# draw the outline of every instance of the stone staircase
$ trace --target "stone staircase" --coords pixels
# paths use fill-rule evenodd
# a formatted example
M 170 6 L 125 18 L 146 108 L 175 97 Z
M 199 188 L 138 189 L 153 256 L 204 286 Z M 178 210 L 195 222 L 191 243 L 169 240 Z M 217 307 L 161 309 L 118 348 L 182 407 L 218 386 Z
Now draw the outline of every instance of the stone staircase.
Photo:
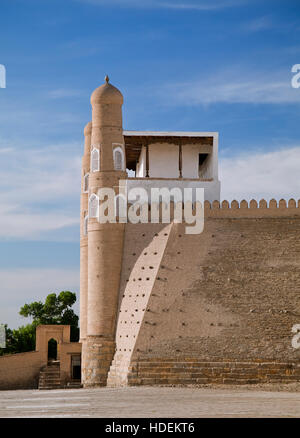
M 58 361 L 52 361 L 47 363 L 49 364 L 41 369 L 43 370 L 40 371 L 38 389 L 42 390 L 57 389 L 58 389 L 62 387 L 61 383 L 60 374 L 60 362 Z
M 108 387 L 112 387 L 127 386 L 128 382 L 128 376 L 130 364 L 130 355 L 129 357 L 121 355 L 115 354 L 114 358 L 110 367 L 109 373 L 108 374 L 107 385 Z
M 241 361 L 237 362 L 229 361 L 208 361 L 192 358 L 180 358 L 176 359 L 148 359 L 136 361 L 131 364 L 128 377 L 128 386 L 145 385 L 177 385 L 200 384 L 235 384 L 280 383 L 287 383 L 300 381 L 300 363 L 265 361 Z

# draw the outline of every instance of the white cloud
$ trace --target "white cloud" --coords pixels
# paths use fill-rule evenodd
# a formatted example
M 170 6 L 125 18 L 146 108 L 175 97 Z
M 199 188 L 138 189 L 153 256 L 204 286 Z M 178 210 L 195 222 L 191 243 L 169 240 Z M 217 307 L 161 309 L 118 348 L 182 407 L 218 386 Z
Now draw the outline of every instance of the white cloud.
M 84 96 L 87 94 L 81 90 L 64 88 L 60 88 L 58 89 L 51 90 L 46 93 L 47 97 L 51 99 L 60 99 L 78 97 Z
M 290 72 L 291 66 L 287 65 L 286 71 L 274 73 L 270 70 L 270 72 L 253 72 L 245 70 L 241 72 L 238 67 L 229 71 L 224 71 L 220 66 L 221 72 L 203 78 L 180 83 L 166 84 L 157 90 L 170 104 L 180 105 L 192 105 L 220 103 L 254 103 L 266 104 L 300 103 L 300 92 L 291 86 L 292 73 Z
M 0 154 L 5 154 L 13 152 L 14 149 L 10 147 L 5 147 L 7 148 L 0 148 Z
M 18 326 L 27 324 L 31 322 L 30 318 L 25 318 L 18 315 L 20 308 L 26 303 L 44 300 L 48 294 L 53 292 L 57 293 L 63 290 L 69 290 L 77 293 L 77 301 L 74 307 L 74 311 L 79 315 L 79 270 L 71 269 L 15 269 L 13 270 L 0 270 L 1 297 L 0 314 L 0 323 L 7 323 L 10 328 L 17 328 Z
M 255 19 L 250 21 L 243 26 L 244 29 L 250 32 L 256 32 L 272 28 L 273 27 L 273 23 L 271 19 L 269 17 L 263 16 L 264 17 L 259 17 Z
M 283 21 L 279 21 L 270 16 L 261 16 L 243 23 L 241 23 L 241 30 L 252 33 L 271 30 L 282 33 L 288 33 L 290 34 L 292 30 L 296 31 L 300 28 L 296 20 L 287 22 Z M 276 47 L 276 53 L 278 56 L 278 47 Z
M 235 199 L 240 200 L 244 199 L 249 200 L 254 199 L 258 200 L 264 198 L 267 200 L 274 198 L 278 200 L 282 198 L 287 200 L 291 198 L 300 199 L 300 180 L 299 176 L 300 160 L 300 145 L 295 146 L 268 152 L 266 153 L 256 152 L 244 154 L 233 157 L 220 159 L 220 165 L 221 195 L 222 199 L 232 200 Z
M 79 224 L 79 217 L 78 213 L 79 205 L 81 165 L 79 156 L 73 151 L 79 148 L 73 144 L 65 144 L 59 146 L 42 148 L 38 150 L 30 149 L 23 150 L 10 148 L 6 148 L 6 152 L 1 154 L 0 169 L 0 238 L 42 239 L 46 232 L 58 230 Z

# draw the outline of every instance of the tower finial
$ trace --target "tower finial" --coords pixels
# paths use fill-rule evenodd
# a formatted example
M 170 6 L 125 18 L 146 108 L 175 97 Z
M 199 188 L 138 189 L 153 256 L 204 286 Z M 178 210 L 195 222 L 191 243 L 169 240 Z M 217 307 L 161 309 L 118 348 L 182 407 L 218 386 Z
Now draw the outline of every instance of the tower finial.
M 109 83 L 109 78 L 107 74 L 105 77 L 106 84 L 107 83 Z

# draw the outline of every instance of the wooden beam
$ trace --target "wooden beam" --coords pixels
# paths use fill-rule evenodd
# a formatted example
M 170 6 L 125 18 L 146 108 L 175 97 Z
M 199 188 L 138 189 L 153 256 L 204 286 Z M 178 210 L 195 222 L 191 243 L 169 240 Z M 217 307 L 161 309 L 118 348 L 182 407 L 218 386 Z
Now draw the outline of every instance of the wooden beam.
M 149 147 L 148 140 L 145 145 L 146 147 L 146 177 L 149 177 Z
M 182 148 L 181 139 L 179 139 L 179 178 L 182 178 Z

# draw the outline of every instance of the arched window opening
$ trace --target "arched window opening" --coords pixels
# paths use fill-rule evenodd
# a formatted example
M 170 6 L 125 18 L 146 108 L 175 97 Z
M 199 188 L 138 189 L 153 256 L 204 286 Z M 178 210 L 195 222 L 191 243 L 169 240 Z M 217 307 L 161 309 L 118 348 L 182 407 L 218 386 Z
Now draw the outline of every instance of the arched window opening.
M 123 151 L 121 147 L 118 147 L 114 149 L 113 157 L 114 155 L 114 169 L 117 170 L 124 170 L 124 155 Z
M 84 180 L 83 189 L 84 193 L 88 193 L 89 187 L 89 173 L 88 173 L 84 175 Z
M 91 153 L 91 168 L 92 172 L 95 172 L 100 170 L 100 153 L 99 149 L 95 148 L 94 147 Z
M 99 214 L 99 199 L 97 195 L 93 194 L 90 196 L 89 203 L 89 214 L 88 214 L 90 218 L 97 218 Z
M 122 170 L 122 155 L 120 151 L 116 151 L 115 154 L 115 170 Z
M 86 214 L 84 218 L 83 231 L 83 235 L 86 236 L 87 236 L 88 232 L 88 215 Z
M 57 360 L 57 350 L 58 352 L 57 346 L 57 342 L 55 339 L 51 338 L 48 342 L 48 361 L 53 361 Z

